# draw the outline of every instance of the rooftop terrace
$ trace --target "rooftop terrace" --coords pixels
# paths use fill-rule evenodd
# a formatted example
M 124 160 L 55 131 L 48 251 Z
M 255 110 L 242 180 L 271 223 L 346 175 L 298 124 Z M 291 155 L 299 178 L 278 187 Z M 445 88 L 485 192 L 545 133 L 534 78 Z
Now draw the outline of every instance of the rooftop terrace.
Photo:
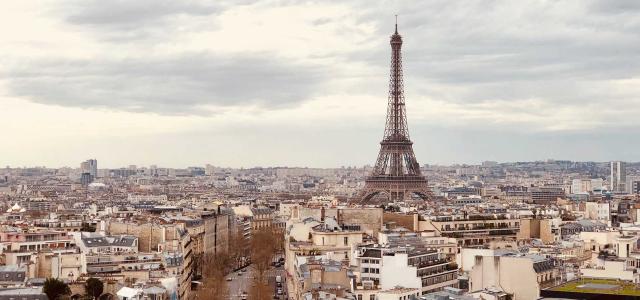
M 616 280 L 602 279 L 579 279 L 548 289 L 552 291 L 559 291 L 579 293 L 602 294 L 633 296 L 640 296 L 640 287 L 630 282 Z

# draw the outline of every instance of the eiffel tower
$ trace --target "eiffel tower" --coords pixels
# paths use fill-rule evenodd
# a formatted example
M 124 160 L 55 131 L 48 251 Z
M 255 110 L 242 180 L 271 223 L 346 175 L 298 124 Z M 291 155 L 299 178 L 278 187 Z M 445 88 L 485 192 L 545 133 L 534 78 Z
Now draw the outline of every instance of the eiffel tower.
M 409 134 L 406 116 L 401 55 L 402 38 L 398 33 L 396 21 L 395 32 L 391 37 L 390 42 L 392 50 L 388 103 L 386 122 L 384 136 L 380 143 L 381 147 L 375 166 L 371 174 L 366 178 L 365 186 L 360 195 L 361 203 L 370 201 L 375 197 L 385 195 L 388 202 L 392 202 L 409 199 L 414 193 L 425 201 L 430 193 L 427 180 L 421 173 L 420 167 L 414 154 Z

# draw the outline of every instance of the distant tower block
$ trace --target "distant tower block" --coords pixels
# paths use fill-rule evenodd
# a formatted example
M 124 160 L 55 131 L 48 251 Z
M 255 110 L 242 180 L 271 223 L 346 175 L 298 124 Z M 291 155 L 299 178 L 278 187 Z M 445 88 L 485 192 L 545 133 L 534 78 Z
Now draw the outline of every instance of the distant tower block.
M 392 51 L 388 104 L 386 122 L 383 140 L 380 142 L 381 148 L 375 166 L 371 174 L 366 178 L 365 186 L 360 195 L 362 202 L 367 202 L 378 195 L 382 196 L 386 194 L 388 202 L 409 199 L 413 193 L 425 201 L 430 193 L 427 180 L 422 174 L 418 163 L 415 157 L 409 134 L 406 116 L 401 55 L 402 38 L 398 33 L 396 21 L 395 31 L 390 40 Z

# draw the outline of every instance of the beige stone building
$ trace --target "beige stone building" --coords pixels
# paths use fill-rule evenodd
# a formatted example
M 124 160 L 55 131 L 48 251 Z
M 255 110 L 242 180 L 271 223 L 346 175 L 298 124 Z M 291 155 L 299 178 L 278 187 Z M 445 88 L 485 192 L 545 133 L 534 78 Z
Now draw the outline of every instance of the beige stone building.
M 325 219 L 327 217 L 335 219 L 340 225 L 358 225 L 366 233 L 372 236 L 377 236 L 377 233 L 383 228 L 383 208 L 377 208 L 362 207 L 356 208 L 343 208 L 307 207 L 298 205 L 290 208 L 291 214 L 290 220 L 303 220 L 307 218 L 312 218 L 320 221 Z
M 518 233 L 520 229 L 520 219 L 516 218 L 512 218 L 506 215 L 476 215 L 462 216 L 452 215 L 454 216 L 436 216 L 429 220 L 420 220 L 418 231 L 435 231 L 438 235 L 455 238 L 460 246 L 471 246 L 488 244 L 495 241 L 516 241 Z
M 559 225 L 560 221 L 559 219 L 553 219 L 549 218 L 541 219 L 536 219 L 529 218 L 525 219 L 520 219 L 520 230 L 517 235 L 518 240 L 540 239 L 543 243 L 547 244 L 552 243 L 560 239 L 560 229 Z
M 161 220 L 154 220 L 155 222 L 144 221 L 140 220 L 129 220 L 127 221 L 115 221 L 109 222 L 107 227 L 109 234 L 122 234 L 138 236 L 138 246 L 140 252 L 159 252 L 166 256 L 165 260 L 169 259 L 166 265 L 177 270 L 174 272 L 177 280 L 177 286 L 179 293 L 179 299 L 189 299 L 191 290 L 191 282 L 193 274 L 193 263 L 192 258 L 193 254 L 192 245 L 192 241 L 184 223 L 174 222 L 161 224 Z
M 351 285 L 351 280 L 349 276 L 349 269 L 347 265 L 337 261 L 331 260 L 308 259 L 305 263 L 301 264 L 294 272 L 294 279 L 290 285 L 291 289 L 288 294 L 295 299 L 304 299 L 302 294 L 311 293 L 316 293 L 319 291 L 329 292 L 342 298 L 350 289 Z
M 497 287 L 512 295 L 514 300 L 533 300 L 540 298 L 540 289 L 554 285 L 559 277 L 559 269 L 555 262 L 538 255 L 529 255 L 525 256 L 509 254 L 503 255 L 481 256 L 475 256 L 475 263 L 471 271 L 469 292 L 474 292 Z

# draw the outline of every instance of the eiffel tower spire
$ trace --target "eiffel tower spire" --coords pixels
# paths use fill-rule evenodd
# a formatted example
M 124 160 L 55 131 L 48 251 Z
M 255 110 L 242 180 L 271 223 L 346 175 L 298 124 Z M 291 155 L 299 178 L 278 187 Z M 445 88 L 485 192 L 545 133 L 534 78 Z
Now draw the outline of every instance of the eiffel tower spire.
M 429 193 L 426 179 L 421 173 L 419 165 L 414 154 L 409 134 L 406 116 L 401 51 L 403 40 L 397 29 L 397 15 L 396 17 L 395 33 L 390 37 L 390 44 L 392 50 L 387 115 L 384 134 L 379 154 L 372 173 L 367 178 L 361 196 L 361 201 L 368 201 L 378 194 L 386 194 L 388 201 L 395 201 L 407 198 L 412 194 L 416 194 L 425 200 Z

